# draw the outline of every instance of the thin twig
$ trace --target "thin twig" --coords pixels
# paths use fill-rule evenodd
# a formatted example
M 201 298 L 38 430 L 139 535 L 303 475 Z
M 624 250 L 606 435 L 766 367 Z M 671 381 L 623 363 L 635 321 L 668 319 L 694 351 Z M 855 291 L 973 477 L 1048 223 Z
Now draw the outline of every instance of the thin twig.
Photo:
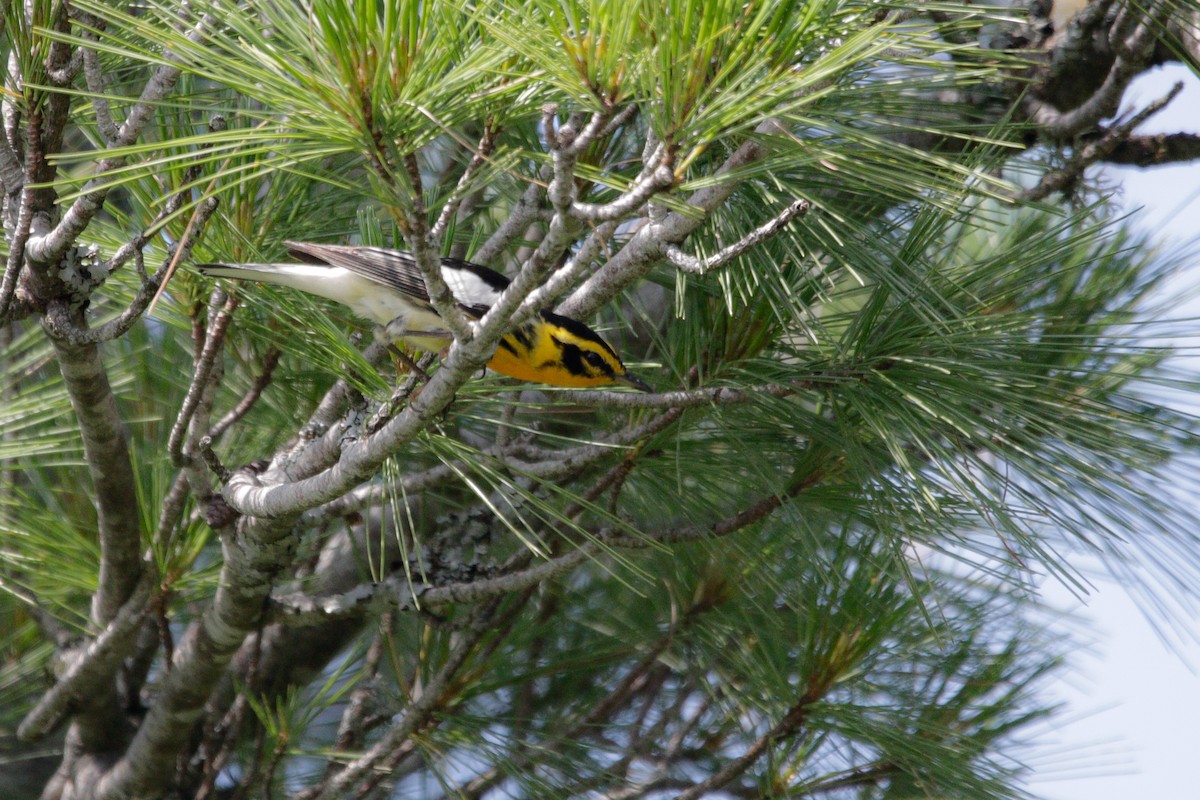
M 551 175 L 551 169 L 547 164 L 540 172 L 538 178 L 531 180 L 522 195 L 505 220 L 481 247 L 477 249 L 473 257 L 478 263 L 490 264 L 498 258 L 500 253 L 512 243 L 539 216 L 541 209 L 541 199 Z
M 675 796 L 674 800 L 695 800 L 722 788 L 742 775 L 756 762 L 765 755 L 770 745 L 781 738 L 792 736 L 802 727 L 807 719 L 810 706 L 821 698 L 806 695 L 794 705 L 772 729 L 756 740 L 737 758 L 727 762 L 724 767 L 705 780 L 697 782 L 687 790 Z
M 184 437 L 195 411 L 199 404 L 215 362 L 223 345 L 226 331 L 232 319 L 232 313 L 238 302 L 235 297 L 228 296 L 218 287 L 214 287 L 209 304 L 210 323 L 203 346 L 197 357 L 193 377 L 170 434 L 168 442 L 168 454 L 175 466 L 184 466 L 183 449 Z
M 155 542 L 161 545 L 164 553 L 170 541 L 171 533 L 180 520 L 189 491 L 190 485 L 185 475 L 181 473 L 177 473 L 169 489 L 160 504 L 159 520 L 156 529 Z
M 385 632 L 390 630 L 394 616 L 389 612 L 382 615 L 378 623 L 378 630 L 367 650 L 362 667 L 359 671 L 360 683 L 351 694 L 350 698 L 337 729 L 336 746 L 338 750 L 345 751 L 355 745 L 363 734 L 362 725 L 367 709 L 367 705 L 374 691 L 373 682 L 377 675 L 384 651 Z
M 211 437 L 205 436 L 199 439 L 197 443 L 197 449 L 210 471 L 215 475 L 222 484 L 228 481 L 231 472 L 221 461 L 219 457 L 212 448 L 213 441 Z
M 0 322 L 5 321 L 10 315 L 18 277 L 23 266 L 25 246 L 30 236 L 30 229 L 33 216 L 32 212 L 34 193 L 29 184 L 27 174 L 26 182 L 21 194 L 17 223 L 9 244 L 9 254 L 0 288 Z
M 472 629 L 460 635 L 436 673 L 423 685 L 420 695 L 411 701 L 397 722 L 362 756 L 346 765 L 344 769 L 319 785 L 297 796 L 304 800 L 330 800 L 347 797 L 354 785 L 392 755 L 402 744 L 427 723 L 441 701 L 444 694 L 474 649 L 492 631 L 482 614 Z
M 190 241 L 190 236 L 194 228 L 202 229 L 208 218 L 216 208 L 216 198 L 209 197 L 201 207 L 197 207 L 189 219 L 183 234 L 183 241 Z M 182 244 L 177 249 L 146 310 L 147 315 L 151 314 L 184 256 Z M 219 167 L 202 194 L 207 195 L 211 193 L 233 157 L 232 153 Z M 224 117 L 218 115 L 209 120 L 208 129 L 211 133 L 226 130 L 227 123 Z M 199 169 L 195 165 L 186 173 L 183 185 L 187 188 L 192 182 L 193 169 L 198 176 Z M 209 144 L 201 145 L 201 150 L 209 149 Z M 264 120 L 258 127 L 263 127 L 268 122 Z M 190 243 L 186 250 L 190 254 L 191 247 Z M 202 214 L 201 208 L 208 208 Z
M 406 154 L 403 160 L 413 207 L 403 222 L 408 234 L 408 243 L 422 275 L 431 304 L 458 342 L 468 342 L 472 340 L 474 333 L 469 320 L 461 308 L 442 275 L 440 258 L 432 247 L 426 221 L 426 212 L 422 197 L 423 188 L 419 165 L 414 154 Z
M 278 363 L 283 352 L 279 349 L 272 348 L 263 356 L 262 370 L 252 383 L 251 387 L 238 403 L 223 416 L 209 431 L 208 437 L 213 440 L 219 438 L 224 432 L 241 419 L 251 410 L 271 382 L 274 370 Z
M 118 126 L 114 123 L 105 93 L 106 87 L 97 51 L 93 47 L 83 46 L 79 51 L 82 55 L 82 65 L 97 126 L 105 141 L 110 146 L 114 146 L 120 134 Z M 96 41 L 96 34 L 85 29 L 83 36 L 84 41 L 89 42 Z
M 0 136 L 0 183 L 6 196 L 13 197 L 23 189 L 26 181 L 20 162 L 13 147 L 6 134 Z
M 639 105 L 631 103 L 611 117 L 604 126 L 599 133 L 599 138 L 604 138 L 610 136 L 630 121 L 640 110 Z
M 473 157 L 464 170 L 455 188 L 443 206 L 438 218 L 428 235 L 431 246 L 438 247 L 443 236 L 451 220 L 457 212 L 470 186 L 475 174 L 486 161 L 494 148 L 498 131 L 490 118 L 485 122 L 483 135 L 474 151 Z
M 381 404 L 372 417 L 366 422 L 365 429 L 367 435 L 373 434 L 377 431 L 404 406 L 420 384 L 429 382 L 430 378 L 426 371 L 436 357 L 433 353 L 427 353 L 419 361 L 414 362 L 405 354 L 410 371 L 409 377 L 397 387 L 387 401 Z M 391 352 L 403 354 L 393 347 Z
M 686 253 L 676 245 L 668 244 L 665 248 L 665 254 L 672 264 L 682 271 L 691 274 L 702 274 L 725 266 L 743 253 L 774 236 L 795 218 L 805 215 L 812 208 L 808 200 L 795 200 L 773 219 L 753 230 L 737 242 L 724 248 L 709 256 L 700 258 Z
M 1184 132 L 1130 136 L 1119 143 L 1105 159 L 1108 164 L 1125 164 L 1145 167 L 1200 160 L 1200 134 Z
M 27 257 L 33 264 L 55 263 L 75 241 L 103 206 L 110 188 L 103 185 L 106 174 L 126 163 L 124 157 L 109 156 L 100 160 L 94 177 L 88 181 L 83 192 L 63 215 L 57 226 L 44 235 L 32 239 L 28 244 Z M 174 61 L 173 55 L 169 53 L 165 57 L 168 63 L 159 65 L 146 84 L 138 100 L 129 111 L 117 132 L 112 147 L 125 147 L 135 142 L 151 119 L 159 102 L 172 91 L 181 73 L 181 69 Z M 217 22 L 218 15 L 206 14 L 189 31 L 187 38 L 193 42 L 199 42 L 206 31 Z

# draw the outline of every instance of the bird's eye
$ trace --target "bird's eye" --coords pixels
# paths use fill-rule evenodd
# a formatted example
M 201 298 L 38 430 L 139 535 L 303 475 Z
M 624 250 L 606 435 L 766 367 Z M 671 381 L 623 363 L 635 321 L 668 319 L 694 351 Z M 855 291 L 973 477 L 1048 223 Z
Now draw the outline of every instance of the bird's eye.
M 593 351 L 586 351 L 584 354 L 584 358 L 588 365 L 594 368 L 598 369 L 603 368 L 604 362 L 600 355 Z

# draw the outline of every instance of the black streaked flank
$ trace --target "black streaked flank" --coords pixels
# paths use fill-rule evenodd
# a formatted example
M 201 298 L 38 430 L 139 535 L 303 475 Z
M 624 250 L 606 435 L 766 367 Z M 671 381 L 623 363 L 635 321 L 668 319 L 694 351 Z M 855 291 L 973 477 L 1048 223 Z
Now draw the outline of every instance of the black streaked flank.
M 533 350 L 535 343 L 535 337 L 532 325 L 527 323 L 519 326 L 510 332 L 510 335 L 528 351 Z

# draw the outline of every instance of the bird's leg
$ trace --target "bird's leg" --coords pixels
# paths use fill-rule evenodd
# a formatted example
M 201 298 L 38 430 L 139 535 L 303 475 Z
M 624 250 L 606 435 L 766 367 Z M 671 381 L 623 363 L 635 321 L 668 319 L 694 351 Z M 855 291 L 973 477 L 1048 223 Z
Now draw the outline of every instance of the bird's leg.
M 415 375 L 424 383 L 428 383 L 430 379 L 429 375 L 405 352 L 395 344 L 390 344 L 389 349 L 394 358 L 410 373 Z

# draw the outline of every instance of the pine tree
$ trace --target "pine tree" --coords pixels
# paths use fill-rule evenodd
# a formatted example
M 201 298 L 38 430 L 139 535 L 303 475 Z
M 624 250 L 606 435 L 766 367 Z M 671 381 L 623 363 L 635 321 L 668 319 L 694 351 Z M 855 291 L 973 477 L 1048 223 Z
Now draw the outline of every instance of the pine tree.
M 34 0 L 3 4 L 3 280 L 0 287 L 0 585 L 5 798 L 707 797 L 1024 797 L 1022 748 L 1051 707 L 1040 688 L 1069 645 L 1045 633 L 1036 592 L 1040 575 L 1077 584 L 1079 554 L 1096 553 L 1137 592 L 1190 591 L 1200 556 L 1175 464 L 1194 446 L 1196 424 L 1165 403 L 1160 387 L 1189 390 L 1160 345 L 1171 315 L 1152 292 L 1176 263 L 1114 216 L 1087 169 L 1098 162 L 1149 164 L 1200 158 L 1195 135 L 1143 136 L 1137 129 L 1179 91 L 1132 111 L 1120 107 L 1132 78 L 1166 61 L 1200 62 L 1195 4 L 1098 0 L 1079 9 L 826 0 L 753 2 L 307 0 L 303 2 Z M 447 351 L 400 358 L 345 308 L 282 287 L 206 280 L 193 262 L 283 261 L 288 240 L 389 246 L 413 253 L 447 327 Z M 481 370 L 506 330 L 544 307 L 593 324 L 656 391 L 564 390 L 516 382 Z M 487 264 L 514 279 L 492 313 L 475 323 L 437 289 L 441 255 Z

